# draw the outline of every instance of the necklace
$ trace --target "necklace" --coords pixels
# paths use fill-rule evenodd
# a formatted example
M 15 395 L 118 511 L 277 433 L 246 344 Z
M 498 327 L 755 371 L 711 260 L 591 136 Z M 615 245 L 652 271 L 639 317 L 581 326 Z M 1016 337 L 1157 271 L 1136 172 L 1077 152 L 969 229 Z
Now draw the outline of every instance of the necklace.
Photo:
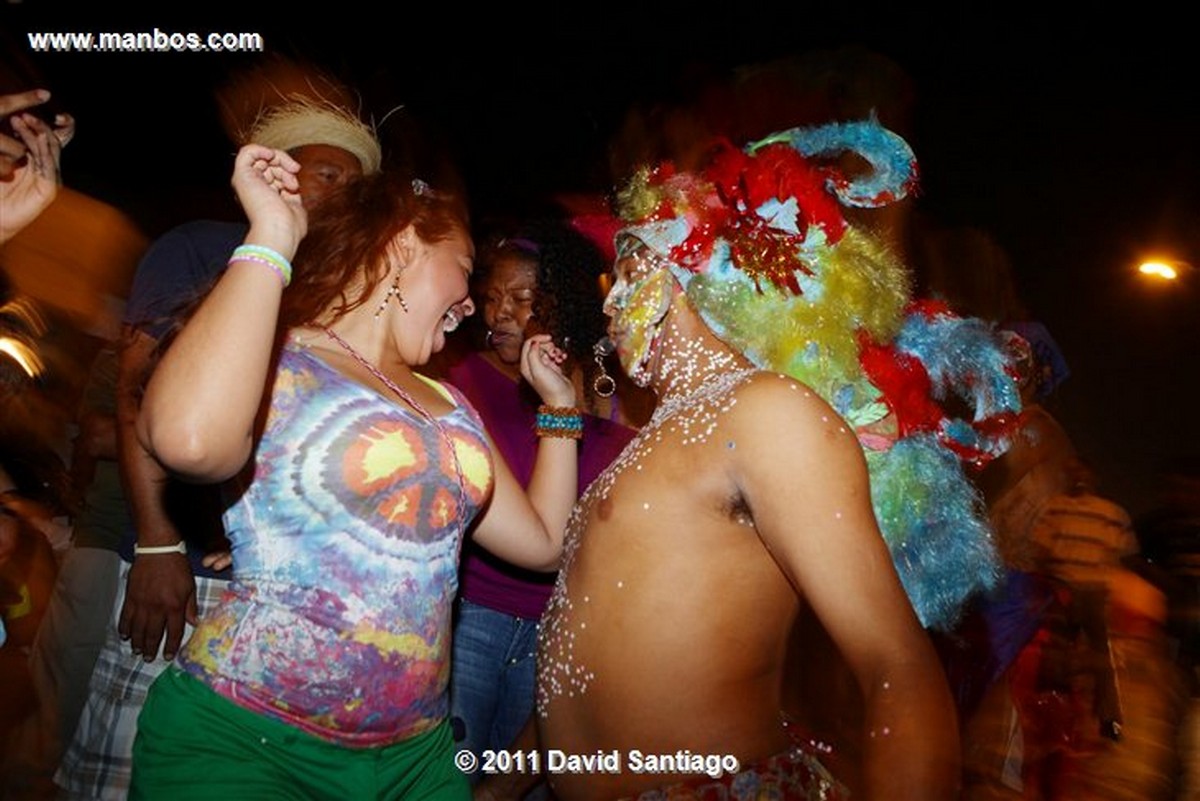
M 586 619 L 579 618 L 590 597 L 573 598 L 568 588 L 569 576 L 592 510 L 611 502 L 611 495 L 620 477 L 628 471 L 640 472 L 656 447 L 667 441 L 672 448 L 701 445 L 709 440 L 724 414 L 736 405 L 735 389 L 760 371 L 730 352 L 696 337 L 685 336 L 672 320 L 664 340 L 671 346 L 660 353 L 658 370 L 661 377 L 659 401 L 651 417 L 609 466 L 593 481 L 575 507 L 566 527 L 562 560 L 555 588 L 540 622 L 536 711 L 542 719 L 548 717 L 550 703 L 556 696 L 585 694 L 596 675 L 575 654 L 575 642 L 586 635 Z M 641 509 L 653 515 L 653 498 L 642 501 Z
M 652 429 L 660 426 L 683 409 L 694 407 L 699 411 L 704 408 L 703 404 L 726 393 L 758 370 L 753 367 L 749 367 L 719 374 L 690 391 L 676 394 L 662 400 L 656 407 L 647 426 Z M 714 426 L 715 412 L 708 408 L 708 413 L 690 416 L 680 421 L 685 433 L 685 443 L 699 440 L 711 433 Z M 696 422 L 702 422 L 707 424 L 704 434 L 687 438 L 691 425 Z M 699 421 L 690 418 L 701 417 Z
M 579 514 L 586 505 L 583 501 L 593 498 L 602 500 L 607 498 L 620 475 L 628 469 L 643 470 L 642 462 L 670 431 L 679 430 L 679 445 L 686 446 L 703 443 L 713 434 L 722 414 L 736 404 L 736 398 L 728 397 L 734 389 L 758 370 L 726 350 L 714 347 L 699 337 L 685 336 L 674 321 L 669 321 L 666 339 L 672 345 L 661 354 L 659 369 L 663 387 L 657 404 L 649 420 L 615 460 L 590 486 L 574 511 Z M 564 566 L 570 553 L 564 553 Z
M 755 366 L 716 374 L 690 391 L 677 393 L 660 401 L 648 422 L 628 444 L 610 466 L 601 473 L 585 493 L 585 499 L 594 498 L 602 500 L 608 497 L 619 476 L 629 469 L 642 470 L 642 459 L 649 455 L 662 440 L 666 431 L 678 429 L 680 433 L 679 443 L 684 446 L 704 443 L 717 427 L 720 416 L 736 403 L 736 398 L 728 398 L 731 391 L 759 370 Z M 586 504 L 582 502 L 576 506 L 575 513 L 581 513 Z
M 460 531 L 465 528 L 465 516 L 467 505 L 467 495 L 464 475 L 454 442 L 446 428 L 439 420 L 406 391 L 393 381 L 329 327 L 324 327 L 325 333 L 377 379 L 434 428 L 446 447 L 455 471 L 458 492 L 457 509 L 457 523 Z
M 686 446 L 705 442 L 717 427 L 720 417 L 737 403 L 731 395 L 736 388 L 760 370 L 749 366 L 704 375 L 697 371 L 688 376 L 691 383 L 699 382 L 690 390 L 680 391 L 678 382 L 672 394 L 660 401 L 650 420 L 607 469 L 596 478 L 576 505 L 567 526 L 561 567 L 554 591 L 542 617 L 539 650 L 536 707 L 540 717 L 547 718 L 550 703 L 556 696 L 585 694 L 596 675 L 585 664 L 581 664 L 574 652 L 576 639 L 585 633 L 586 623 L 575 619 L 576 599 L 587 605 L 589 598 L 572 599 L 567 587 L 568 577 L 593 505 L 606 503 L 620 476 L 627 470 L 642 471 L 644 461 L 669 431 L 680 431 L 679 445 Z M 647 501 L 642 507 L 648 512 L 652 505 Z

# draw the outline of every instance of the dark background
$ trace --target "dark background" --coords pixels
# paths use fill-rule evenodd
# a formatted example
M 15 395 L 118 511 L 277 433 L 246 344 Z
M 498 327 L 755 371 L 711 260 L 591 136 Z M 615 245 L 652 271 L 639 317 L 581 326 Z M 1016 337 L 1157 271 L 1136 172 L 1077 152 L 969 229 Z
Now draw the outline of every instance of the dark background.
M 941 225 L 973 225 L 990 233 L 1010 256 L 1023 303 L 1057 338 L 1073 373 L 1049 403 L 1099 473 L 1104 491 L 1139 514 L 1154 505 L 1158 471 L 1164 460 L 1198 455 L 1200 441 L 1195 406 L 1200 328 L 1200 272 L 1179 287 L 1151 287 L 1132 277 L 1131 265 L 1144 251 L 1167 248 L 1174 258 L 1200 263 L 1195 222 L 1200 205 L 1200 128 L 1195 51 L 1190 18 L 1146 6 L 1123 8 L 1120 19 L 1089 15 L 1058 20 L 1048 6 L 943 14 L 859 7 L 803 9 L 777 4 L 735 4 L 704 12 L 699 6 L 570 5 L 545 15 L 498 3 L 476 13 L 457 5 L 396 6 L 407 23 L 394 25 L 354 3 L 329 4 L 315 12 L 176 8 L 135 12 L 30 1 L 0 6 L 0 24 L 9 46 L 25 56 L 79 122 L 79 133 L 63 158 L 67 184 L 126 211 L 151 237 L 188 218 L 236 216 L 226 180 L 234 148 L 218 126 L 211 89 L 255 56 L 205 53 L 30 53 L 24 35 L 30 31 L 255 31 L 263 34 L 267 52 L 315 60 L 357 88 L 375 118 L 402 104 L 382 128 L 385 144 L 425 132 L 418 161 L 443 153 L 458 167 L 479 215 L 552 191 L 610 191 L 609 147 L 632 107 L 654 114 L 695 101 L 712 81 L 731 76 L 733 68 L 798 55 L 856 53 L 883 57 L 908 79 L 912 97 L 883 99 L 905 108 L 898 122 L 920 158 L 924 188 L 915 209 Z

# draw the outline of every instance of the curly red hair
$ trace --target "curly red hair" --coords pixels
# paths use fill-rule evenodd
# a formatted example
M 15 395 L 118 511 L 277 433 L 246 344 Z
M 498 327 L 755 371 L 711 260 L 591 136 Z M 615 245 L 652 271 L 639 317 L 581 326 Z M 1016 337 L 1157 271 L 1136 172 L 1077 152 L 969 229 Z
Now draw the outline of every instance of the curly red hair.
M 389 171 L 356 179 L 325 198 L 310 219 L 308 231 L 294 259 L 292 282 L 281 298 L 280 322 L 283 329 L 319 322 L 326 325 L 363 304 L 387 273 L 384 267 L 393 240 L 410 225 L 423 243 L 430 244 L 446 239 L 457 231 L 469 236 L 466 206 L 459 197 L 431 189 L 423 182 Z

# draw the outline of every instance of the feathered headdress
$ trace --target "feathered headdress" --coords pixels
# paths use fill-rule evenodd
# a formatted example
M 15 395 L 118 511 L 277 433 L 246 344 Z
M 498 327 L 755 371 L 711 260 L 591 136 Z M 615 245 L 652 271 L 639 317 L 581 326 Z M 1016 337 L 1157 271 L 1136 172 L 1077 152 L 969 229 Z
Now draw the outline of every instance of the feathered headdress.
M 812 387 L 854 427 L 868 460 L 874 509 L 902 581 L 924 625 L 938 627 L 952 625 L 967 595 L 996 581 L 998 560 L 979 495 L 965 474 L 968 466 L 980 466 L 1006 450 L 1021 404 L 1003 337 L 984 321 L 960 318 L 943 305 L 911 300 L 907 270 L 879 237 L 849 223 L 842 207 L 878 207 L 899 201 L 917 190 L 917 164 L 907 143 L 873 119 L 783 131 L 740 150 L 721 143 L 708 167 L 699 173 L 677 172 L 670 163 L 639 172 L 617 199 L 626 226 L 618 235 L 618 246 L 644 245 L 666 260 L 696 310 L 716 335 L 760 367 L 783 372 Z M 868 169 L 855 171 L 847 156 L 863 158 Z

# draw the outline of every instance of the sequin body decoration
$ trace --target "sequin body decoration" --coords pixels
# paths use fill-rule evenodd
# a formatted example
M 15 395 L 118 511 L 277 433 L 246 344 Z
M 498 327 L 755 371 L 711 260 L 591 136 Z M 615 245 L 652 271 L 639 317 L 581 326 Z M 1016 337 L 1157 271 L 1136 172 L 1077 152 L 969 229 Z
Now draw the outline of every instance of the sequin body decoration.
M 567 526 L 562 563 L 553 594 L 540 623 L 538 664 L 537 707 L 539 715 L 545 717 L 555 696 L 584 694 L 597 676 L 574 656 L 577 639 L 587 636 L 586 626 L 575 613 L 577 604 L 591 604 L 589 596 L 574 597 L 570 590 L 571 569 L 582 543 L 583 535 L 594 513 L 618 491 L 621 480 L 635 480 L 650 455 L 663 444 L 685 447 L 705 444 L 719 428 L 720 420 L 737 404 L 736 389 L 759 371 L 729 351 L 718 352 L 694 339 L 685 339 L 669 320 L 662 340 L 672 345 L 657 360 L 657 381 L 665 387 L 651 419 L 608 468 L 594 480 L 576 506 Z M 653 515 L 653 503 L 643 505 L 644 510 Z M 623 585 L 621 579 L 616 579 L 618 589 Z

